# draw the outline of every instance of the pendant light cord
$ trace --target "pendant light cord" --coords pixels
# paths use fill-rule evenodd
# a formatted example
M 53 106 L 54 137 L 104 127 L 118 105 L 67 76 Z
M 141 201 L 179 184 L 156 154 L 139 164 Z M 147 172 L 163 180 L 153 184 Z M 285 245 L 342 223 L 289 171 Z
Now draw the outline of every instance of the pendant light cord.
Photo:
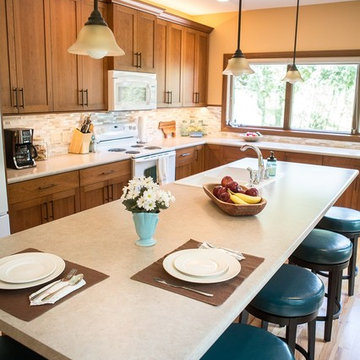
M 294 44 L 293 61 L 293 67 L 295 64 L 296 53 L 297 39 L 298 22 L 299 5 L 299 0 L 297 0 L 296 18 L 295 29 L 295 35 Z
M 242 4 L 242 0 L 239 0 L 239 5 L 238 22 L 238 33 L 237 46 L 237 50 L 240 50 L 240 39 L 241 23 L 241 14 Z

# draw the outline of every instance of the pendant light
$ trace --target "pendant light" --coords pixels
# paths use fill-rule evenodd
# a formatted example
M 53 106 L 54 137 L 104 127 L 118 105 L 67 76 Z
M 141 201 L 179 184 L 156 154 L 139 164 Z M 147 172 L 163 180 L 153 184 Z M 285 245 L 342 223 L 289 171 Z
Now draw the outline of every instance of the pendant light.
M 76 41 L 68 50 L 69 53 L 80 55 L 87 55 L 95 59 L 100 59 L 106 56 L 123 56 L 125 53 L 117 44 L 114 36 L 98 9 L 98 0 L 94 0 L 94 9 L 84 26 L 79 33 Z
M 241 20 L 241 16 L 242 0 L 239 0 L 238 24 L 238 29 L 237 48 L 231 59 L 229 59 L 228 64 L 226 68 L 223 72 L 223 75 L 230 75 L 237 76 L 243 74 L 251 74 L 255 72 L 250 68 L 247 60 L 244 55 L 240 49 L 240 42 Z
M 293 62 L 290 66 L 287 72 L 285 78 L 284 76 L 283 81 L 286 81 L 292 84 L 296 83 L 297 82 L 302 82 L 304 81 L 299 72 L 295 63 L 296 55 L 297 35 L 298 22 L 299 4 L 299 0 L 297 0 L 296 16 L 295 31 L 294 47 L 293 56 Z

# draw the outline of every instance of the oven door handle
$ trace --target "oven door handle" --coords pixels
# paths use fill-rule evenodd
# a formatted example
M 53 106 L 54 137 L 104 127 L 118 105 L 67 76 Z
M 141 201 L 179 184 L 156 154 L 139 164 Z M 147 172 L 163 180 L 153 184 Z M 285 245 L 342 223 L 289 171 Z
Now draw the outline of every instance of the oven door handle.
M 133 159 L 135 163 L 142 163 L 147 162 L 150 160 L 156 160 L 162 157 L 167 156 L 175 156 L 175 152 L 166 152 L 164 153 L 151 155 L 139 158 L 137 158 Z

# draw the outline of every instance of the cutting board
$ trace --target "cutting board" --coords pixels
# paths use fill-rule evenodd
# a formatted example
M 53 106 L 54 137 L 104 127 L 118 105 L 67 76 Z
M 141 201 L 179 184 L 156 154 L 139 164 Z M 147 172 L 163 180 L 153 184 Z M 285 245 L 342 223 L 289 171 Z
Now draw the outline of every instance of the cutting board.
M 165 138 L 171 137 L 175 137 L 176 135 L 176 122 L 174 121 L 160 121 L 159 124 L 158 128 L 162 130 L 163 133 Z

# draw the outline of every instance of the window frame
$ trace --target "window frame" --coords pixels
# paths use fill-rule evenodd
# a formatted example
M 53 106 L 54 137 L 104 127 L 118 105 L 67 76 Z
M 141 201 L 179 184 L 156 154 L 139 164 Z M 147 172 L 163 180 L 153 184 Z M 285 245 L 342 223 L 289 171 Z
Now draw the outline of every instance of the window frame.
M 290 129 L 291 100 L 293 86 L 289 82 L 286 83 L 285 105 L 284 114 L 284 123 L 282 128 L 246 126 L 234 127 L 227 125 L 227 117 L 230 105 L 227 100 L 231 85 L 231 79 L 227 80 L 228 76 L 223 75 L 222 88 L 222 94 L 221 131 L 241 133 L 249 131 L 260 131 L 265 135 L 271 135 L 322 139 L 357 142 L 360 142 L 360 66 L 359 64 L 356 88 L 357 102 L 357 107 L 354 114 L 353 123 L 354 134 L 349 134 L 302 130 L 294 130 Z M 334 50 L 330 51 L 298 51 L 296 55 L 297 59 L 308 58 L 322 58 L 326 59 L 337 58 L 360 58 L 360 50 Z M 292 58 L 292 52 L 270 52 L 268 53 L 246 53 L 245 56 L 248 59 L 288 59 Z M 223 69 L 226 68 L 228 61 L 232 56 L 232 54 L 224 54 L 223 59 Z

